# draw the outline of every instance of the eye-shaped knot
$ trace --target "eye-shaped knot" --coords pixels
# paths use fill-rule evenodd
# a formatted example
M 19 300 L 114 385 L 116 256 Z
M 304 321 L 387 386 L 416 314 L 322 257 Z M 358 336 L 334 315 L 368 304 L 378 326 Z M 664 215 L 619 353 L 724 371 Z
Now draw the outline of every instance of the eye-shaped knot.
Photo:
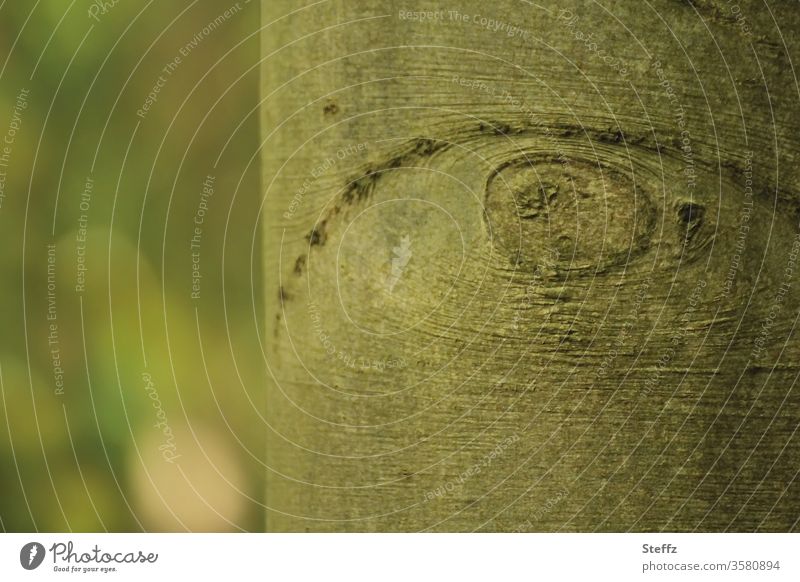
M 495 248 L 502 254 L 523 262 L 538 263 L 554 249 L 560 258 L 558 268 L 569 270 L 597 269 L 625 263 L 645 248 L 656 221 L 657 212 L 648 194 L 625 174 L 597 163 L 523 155 L 503 164 L 492 173 L 486 184 L 486 218 Z

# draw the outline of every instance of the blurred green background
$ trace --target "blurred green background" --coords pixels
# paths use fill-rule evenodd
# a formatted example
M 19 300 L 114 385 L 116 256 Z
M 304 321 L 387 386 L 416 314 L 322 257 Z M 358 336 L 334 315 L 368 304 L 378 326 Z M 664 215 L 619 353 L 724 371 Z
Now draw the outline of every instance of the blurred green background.
M 46 1 L 0 3 L 0 218 L 3 304 L 0 317 L 0 528 L 5 531 L 228 531 L 263 530 L 263 365 L 259 333 L 261 329 L 258 216 L 260 205 L 258 169 L 258 3 L 215 1 L 135 2 Z

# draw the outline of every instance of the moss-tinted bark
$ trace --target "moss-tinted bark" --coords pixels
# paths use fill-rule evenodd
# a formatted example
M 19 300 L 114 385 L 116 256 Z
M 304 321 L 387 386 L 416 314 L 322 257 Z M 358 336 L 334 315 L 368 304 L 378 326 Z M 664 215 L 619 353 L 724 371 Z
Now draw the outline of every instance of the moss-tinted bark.
M 800 513 L 796 316 L 800 305 L 798 128 L 798 87 L 792 67 L 800 18 L 790 2 L 606 2 L 591 4 L 463 1 L 448 9 L 417 2 L 327 2 L 303 8 L 284 0 L 264 1 L 263 107 L 266 287 L 269 322 L 263 345 L 270 370 L 267 504 L 269 530 L 499 530 L 503 531 L 792 530 Z

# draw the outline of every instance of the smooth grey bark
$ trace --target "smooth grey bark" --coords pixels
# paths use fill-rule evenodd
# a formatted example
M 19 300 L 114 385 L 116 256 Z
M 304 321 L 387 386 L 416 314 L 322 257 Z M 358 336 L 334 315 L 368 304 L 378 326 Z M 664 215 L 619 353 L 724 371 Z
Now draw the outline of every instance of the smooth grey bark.
M 792 530 L 800 514 L 798 419 L 798 224 L 798 86 L 793 66 L 800 26 L 795 3 L 750 1 L 458 2 L 451 6 L 399 1 L 322 2 L 304 7 L 284 0 L 263 2 L 264 239 L 268 324 L 263 343 L 269 368 L 267 526 L 270 531 L 461 531 Z

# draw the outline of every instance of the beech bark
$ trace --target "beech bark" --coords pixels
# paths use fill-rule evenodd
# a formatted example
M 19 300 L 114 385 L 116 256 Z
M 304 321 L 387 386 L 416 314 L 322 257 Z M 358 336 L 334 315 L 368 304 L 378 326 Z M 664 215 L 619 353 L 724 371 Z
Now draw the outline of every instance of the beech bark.
M 263 1 L 262 103 L 265 289 L 268 320 L 262 343 L 268 372 L 267 530 L 279 531 L 792 531 L 800 515 L 797 317 L 800 309 L 800 164 L 800 92 L 793 64 L 798 56 L 800 17 L 795 2 L 748 0 L 553 2 L 459 0 L 450 6 L 414 1 L 326 1 L 304 5 L 284 0 Z

